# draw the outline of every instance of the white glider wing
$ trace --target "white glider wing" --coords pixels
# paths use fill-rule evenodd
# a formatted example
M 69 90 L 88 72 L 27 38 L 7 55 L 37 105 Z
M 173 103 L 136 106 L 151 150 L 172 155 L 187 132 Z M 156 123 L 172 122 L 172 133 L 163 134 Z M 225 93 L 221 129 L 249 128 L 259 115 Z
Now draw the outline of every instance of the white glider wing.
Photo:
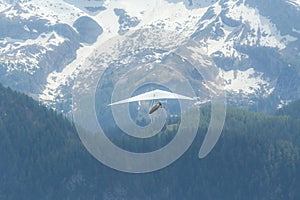
M 178 94 L 169 92 L 167 91 L 157 89 L 152 91 L 151 91 L 135 96 L 131 97 L 127 99 L 115 102 L 108 105 L 109 106 L 126 103 L 138 101 L 150 100 L 163 99 L 175 99 L 192 100 L 196 100 L 193 98 Z

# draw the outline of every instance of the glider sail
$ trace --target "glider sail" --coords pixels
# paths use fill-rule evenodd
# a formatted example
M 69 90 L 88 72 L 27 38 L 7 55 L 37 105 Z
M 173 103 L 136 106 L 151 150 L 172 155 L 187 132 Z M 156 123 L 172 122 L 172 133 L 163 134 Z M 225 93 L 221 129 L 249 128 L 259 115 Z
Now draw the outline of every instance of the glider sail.
M 191 100 L 195 100 L 195 99 L 190 97 L 174 93 L 173 93 L 166 91 L 157 89 L 152 91 L 151 91 L 135 96 L 131 97 L 127 99 L 115 102 L 108 105 L 108 106 L 112 106 L 114 105 L 127 103 L 131 102 L 149 100 L 166 99 L 176 99 Z

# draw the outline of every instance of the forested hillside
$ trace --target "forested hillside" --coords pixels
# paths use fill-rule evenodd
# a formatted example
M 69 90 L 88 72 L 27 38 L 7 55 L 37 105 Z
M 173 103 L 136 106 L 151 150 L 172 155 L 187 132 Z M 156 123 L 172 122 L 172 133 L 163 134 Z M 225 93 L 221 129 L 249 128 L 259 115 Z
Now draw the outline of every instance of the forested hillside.
M 300 119 L 288 116 L 289 110 L 294 111 L 299 108 L 299 104 L 295 104 L 281 116 L 272 116 L 233 109 L 228 110 L 224 131 L 219 141 L 214 149 L 206 158 L 199 160 L 197 156 L 200 145 L 207 127 L 209 116 L 209 107 L 202 109 L 201 124 L 198 135 L 191 148 L 176 162 L 168 167 L 156 172 L 138 175 L 122 173 L 105 167 L 91 156 L 82 146 L 74 128 L 65 118 L 42 106 L 28 97 L 0 86 L 0 199 L 125 199 L 184 199 L 225 200 L 300 199 Z

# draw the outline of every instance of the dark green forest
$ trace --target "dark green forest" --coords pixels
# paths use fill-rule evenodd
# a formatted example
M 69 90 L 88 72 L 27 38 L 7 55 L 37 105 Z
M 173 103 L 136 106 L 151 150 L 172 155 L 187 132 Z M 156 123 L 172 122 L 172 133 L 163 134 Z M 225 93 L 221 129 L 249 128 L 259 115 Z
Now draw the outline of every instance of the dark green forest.
M 63 116 L 50 109 L 46 108 L 27 96 L 0 86 L 0 199 L 102 199 L 169 199 L 240 200 L 263 200 L 300 199 L 300 116 L 300 101 L 296 102 L 281 110 L 274 116 L 231 108 L 228 111 L 224 129 L 220 139 L 211 153 L 205 159 L 198 159 L 198 151 L 201 144 L 209 122 L 210 107 L 201 108 L 201 122 L 197 137 L 187 152 L 177 161 L 168 167 L 155 172 L 144 174 L 128 174 L 116 171 L 103 165 L 95 159 L 86 151 L 78 137 L 74 126 Z

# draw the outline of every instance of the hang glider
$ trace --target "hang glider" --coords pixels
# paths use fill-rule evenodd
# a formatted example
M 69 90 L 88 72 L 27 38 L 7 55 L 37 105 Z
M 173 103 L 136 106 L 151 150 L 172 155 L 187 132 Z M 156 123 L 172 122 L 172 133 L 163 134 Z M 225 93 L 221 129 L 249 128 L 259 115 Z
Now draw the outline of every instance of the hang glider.
M 178 94 L 162 90 L 158 89 L 157 89 L 135 96 L 131 97 L 127 99 L 115 102 L 108 105 L 109 106 L 110 106 L 127 103 L 139 101 L 151 100 L 168 99 L 176 99 L 191 100 L 195 100 L 194 98 Z

